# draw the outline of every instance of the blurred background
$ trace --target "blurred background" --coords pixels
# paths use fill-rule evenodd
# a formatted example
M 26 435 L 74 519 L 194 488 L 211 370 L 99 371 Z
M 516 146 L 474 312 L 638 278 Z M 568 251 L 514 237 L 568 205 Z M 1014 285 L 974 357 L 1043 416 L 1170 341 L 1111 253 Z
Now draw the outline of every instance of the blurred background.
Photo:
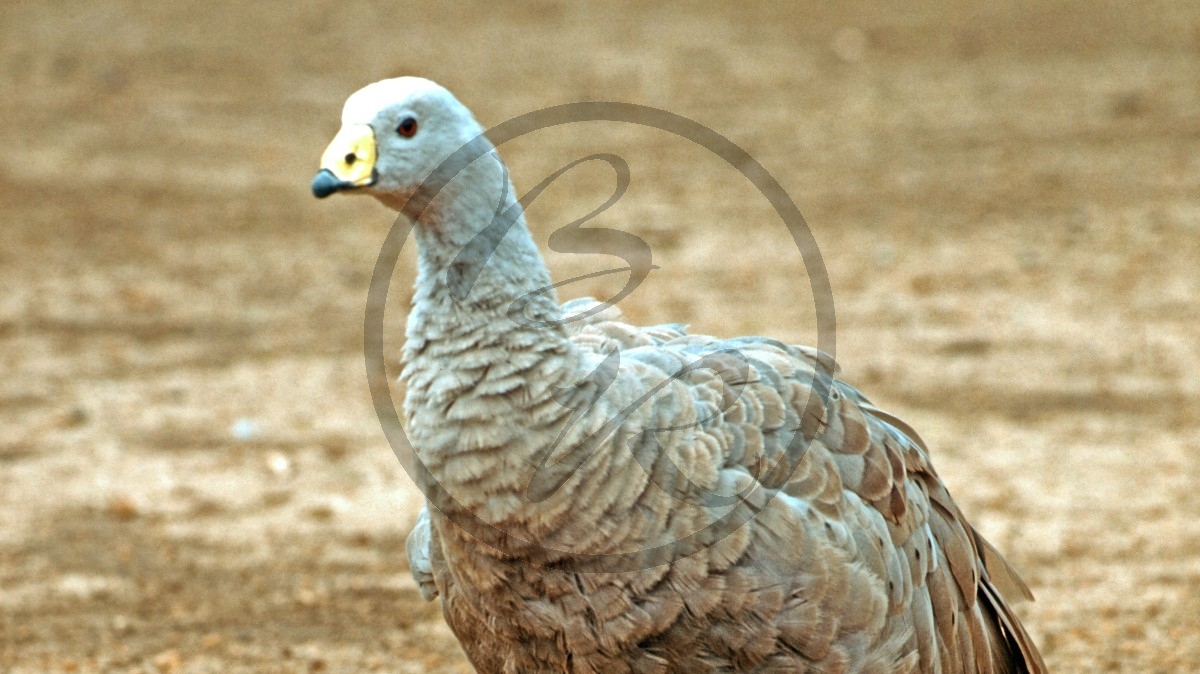
M 414 73 L 446 84 L 488 127 L 527 111 L 574 100 L 620 100 L 664 108 L 712 127 L 748 150 L 785 186 L 807 217 L 830 274 L 837 314 L 837 354 L 847 380 L 921 431 L 964 511 L 1022 572 L 1039 599 L 1018 608 L 1054 672 L 1193 672 L 1200 662 L 1200 231 L 1200 3 L 1079 0 L 917 3 L 640 4 L 328 2 L 179 4 L 107 0 L 95 2 L 4 2 L 0 12 L 0 544 L 0 670 L 15 672 L 470 671 L 434 605 L 422 603 L 408 575 L 402 544 L 421 501 L 381 434 L 365 385 L 361 324 L 370 271 L 394 215 L 369 199 L 313 200 L 308 185 L 349 93 L 376 79 Z M 659 271 L 620 306 L 634 322 L 683 322 L 724 337 L 753 333 L 813 344 L 812 295 L 804 267 L 777 217 L 732 166 L 669 134 L 615 123 L 542 131 L 502 147 L 520 191 L 572 160 L 598 150 L 621 154 L 634 171 L 629 195 L 594 223 L 636 233 L 652 245 Z M 528 212 L 537 240 L 607 199 L 612 171 L 592 162 L 557 181 Z M 389 296 L 387 355 L 397 361 L 412 278 L 412 250 L 406 250 Z M 547 254 L 557 279 L 615 266 L 612 258 Z M 625 279 L 606 277 L 563 288 L 562 298 L 613 292 Z

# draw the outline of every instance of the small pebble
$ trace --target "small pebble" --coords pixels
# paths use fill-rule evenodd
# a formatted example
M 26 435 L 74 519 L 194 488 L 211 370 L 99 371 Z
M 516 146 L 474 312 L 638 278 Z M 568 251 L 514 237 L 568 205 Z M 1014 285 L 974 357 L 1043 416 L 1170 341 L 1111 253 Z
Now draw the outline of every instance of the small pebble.
M 310 518 L 318 520 L 327 520 L 331 519 L 336 515 L 344 512 L 348 510 L 351 505 L 343 498 L 336 496 L 329 498 L 323 502 L 314 503 L 306 509 L 306 513 Z
M 107 511 L 110 516 L 121 521 L 129 521 L 138 517 L 140 513 L 136 503 L 130 497 L 123 495 L 111 498 L 107 505 Z
M 328 438 L 322 441 L 321 445 L 326 457 L 331 460 L 335 460 L 343 458 L 349 453 L 350 449 L 349 443 L 343 438 Z
M 311 506 L 306 510 L 306 514 L 312 519 L 322 521 L 331 520 L 334 516 L 334 509 L 328 504 L 316 504 Z
M 278 477 L 285 477 L 291 473 L 291 463 L 288 457 L 280 452 L 276 451 L 270 453 L 267 457 L 267 466 L 269 471 L 274 475 Z
M 121 634 L 127 634 L 132 632 L 132 625 L 130 621 L 126 616 L 118 614 L 113 617 L 112 622 L 112 626 L 115 631 Z
M 312 590 L 304 588 L 297 591 L 295 597 L 297 604 L 307 607 L 315 606 L 318 602 L 318 598 L 315 592 Z
M 59 426 L 65 428 L 74 428 L 86 424 L 89 418 L 87 411 L 83 406 L 75 405 L 61 411 L 59 418 Z
M 270 490 L 263 493 L 262 500 L 263 504 L 268 507 L 275 507 L 283 505 L 289 502 L 293 497 L 293 491 L 286 489 Z
M 218 633 L 208 633 L 201 638 L 201 645 L 205 648 L 215 648 L 221 645 L 223 639 Z
M 229 432 L 236 439 L 240 441 L 247 441 L 252 439 L 259 434 L 258 424 L 252 419 L 242 417 L 236 420 L 230 427 Z
M 875 264 L 880 268 L 889 269 L 895 267 L 897 260 L 897 254 L 895 248 L 889 244 L 883 243 L 875 246 L 872 252 Z
M 182 665 L 182 659 L 178 651 L 174 649 L 170 649 L 159 654 L 153 659 L 153 663 L 160 672 L 168 673 L 178 671 Z

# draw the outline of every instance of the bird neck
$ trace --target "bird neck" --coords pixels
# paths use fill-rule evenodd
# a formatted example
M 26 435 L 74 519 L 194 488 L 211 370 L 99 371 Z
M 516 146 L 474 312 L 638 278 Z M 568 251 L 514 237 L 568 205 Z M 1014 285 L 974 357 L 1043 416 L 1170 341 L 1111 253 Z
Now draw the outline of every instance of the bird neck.
M 409 439 L 429 474 L 460 506 L 492 523 L 519 518 L 535 457 L 554 440 L 553 429 L 572 411 L 553 400 L 554 389 L 572 385 L 579 379 L 579 353 L 568 340 L 548 272 L 529 233 L 505 172 L 481 160 L 472 164 L 443 189 L 414 220 L 420 256 L 416 290 L 407 326 L 404 370 L 406 423 Z M 470 189 L 453 184 L 463 177 Z
M 550 275 L 525 224 L 524 215 L 505 168 L 494 153 L 484 155 L 435 188 L 432 198 L 417 194 L 403 210 L 415 220 L 415 234 L 419 249 L 417 279 L 408 339 L 429 340 L 486 326 L 499 334 L 515 333 L 525 342 L 532 333 L 543 339 L 566 339 L 558 324 L 561 315 Z

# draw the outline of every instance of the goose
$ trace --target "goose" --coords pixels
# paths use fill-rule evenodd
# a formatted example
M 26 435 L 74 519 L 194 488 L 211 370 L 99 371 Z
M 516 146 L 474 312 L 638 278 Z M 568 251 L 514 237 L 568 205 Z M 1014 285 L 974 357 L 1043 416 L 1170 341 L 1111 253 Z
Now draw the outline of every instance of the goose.
M 1033 596 L 1017 574 L 967 520 L 932 466 L 929 449 L 912 428 L 839 379 L 829 357 L 814 349 L 760 337 L 724 339 L 690 333 L 681 325 L 632 326 L 613 305 L 585 298 L 560 304 L 502 161 L 471 112 L 445 88 L 424 78 L 402 77 L 373 83 L 350 96 L 311 187 L 315 196 L 369 195 L 411 221 L 418 250 L 417 272 L 403 355 L 405 432 L 422 466 L 416 478 L 429 499 L 406 545 L 410 567 L 425 599 L 440 601 L 444 617 L 476 670 L 484 674 L 539 673 L 1045 672 L 1041 656 L 1009 602 Z

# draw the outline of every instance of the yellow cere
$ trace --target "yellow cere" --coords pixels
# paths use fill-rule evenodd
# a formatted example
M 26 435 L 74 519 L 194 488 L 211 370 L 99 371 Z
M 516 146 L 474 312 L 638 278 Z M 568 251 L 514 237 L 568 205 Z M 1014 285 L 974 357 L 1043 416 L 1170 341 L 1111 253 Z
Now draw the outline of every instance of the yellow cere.
M 373 129 L 367 124 L 350 124 L 342 127 L 323 154 L 321 160 L 321 168 L 329 170 L 340 180 L 355 186 L 365 186 L 373 183 L 373 171 L 376 160 L 376 145 Z

